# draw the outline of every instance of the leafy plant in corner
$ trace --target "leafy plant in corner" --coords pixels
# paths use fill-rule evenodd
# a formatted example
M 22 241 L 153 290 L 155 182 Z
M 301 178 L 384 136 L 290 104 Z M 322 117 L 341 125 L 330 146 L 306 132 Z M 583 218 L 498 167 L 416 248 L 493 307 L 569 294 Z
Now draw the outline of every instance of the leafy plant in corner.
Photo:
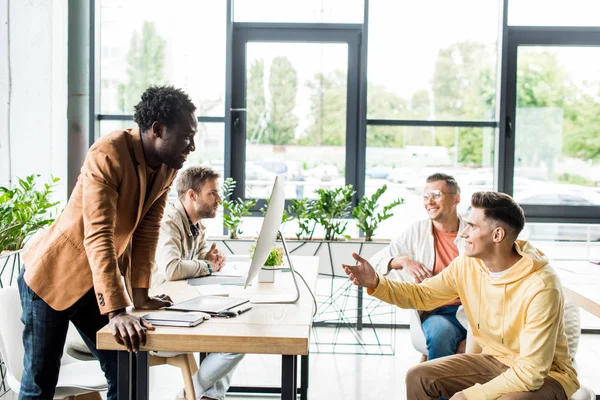
M 347 225 L 348 221 L 340 221 L 349 216 L 352 203 L 352 197 L 354 193 L 352 189 L 352 184 L 345 187 L 332 189 L 318 189 L 314 192 L 318 193 L 318 197 L 313 204 L 312 218 L 318 222 L 325 229 L 325 240 L 333 240 L 338 236 L 343 234 Z
M 223 224 L 228 231 L 230 239 L 237 239 L 239 235 L 243 233 L 240 228 L 243 217 L 250 215 L 250 210 L 256 203 L 256 199 L 250 199 L 244 200 L 238 197 L 237 199 L 233 200 L 230 198 L 233 193 L 236 183 L 230 176 L 224 182 L 222 187 L 224 215 L 223 216 Z
M 22 179 L 18 179 L 18 185 L 12 189 L 0 186 L 0 254 L 4 251 L 18 251 L 24 246 L 26 240 L 39 230 L 51 224 L 54 220 L 51 211 L 60 202 L 50 202 L 49 197 L 60 178 L 52 177 L 50 183 L 45 183 L 42 190 L 36 190 L 36 180 L 40 175 L 30 175 Z
M 396 199 L 391 203 L 383 207 L 382 212 L 377 212 L 379 197 L 388 190 L 385 184 L 380 188 L 370 197 L 365 196 L 359 201 L 358 205 L 354 208 L 352 213 L 357 222 L 357 226 L 365 235 L 365 241 L 371 241 L 375 231 L 381 222 L 394 215 L 389 212 L 397 206 L 404 203 L 404 199 L 400 198 Z

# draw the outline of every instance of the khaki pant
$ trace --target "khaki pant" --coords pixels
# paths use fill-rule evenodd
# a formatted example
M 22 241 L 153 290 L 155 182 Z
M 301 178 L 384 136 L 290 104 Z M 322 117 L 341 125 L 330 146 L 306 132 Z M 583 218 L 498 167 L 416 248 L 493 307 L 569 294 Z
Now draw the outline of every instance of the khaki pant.
M 491 380 L 506 371 L 508 367 L 491 356 L 480 354 L 460 354 L 437 359 L 420 364 L 410 369 L 406 376 L 407 400 L 420 400 L 437 399 L 441 397 L 450 398 L 456 393 L 468 388 L 478 383 L 483 384 Z M 541 388 L 532 392 L 519 392 L 502 395 L 499 399 L 506 400 L 527 400 L 531 399 L 568 400 L 562 386 L 554 379 L 547 377 Z

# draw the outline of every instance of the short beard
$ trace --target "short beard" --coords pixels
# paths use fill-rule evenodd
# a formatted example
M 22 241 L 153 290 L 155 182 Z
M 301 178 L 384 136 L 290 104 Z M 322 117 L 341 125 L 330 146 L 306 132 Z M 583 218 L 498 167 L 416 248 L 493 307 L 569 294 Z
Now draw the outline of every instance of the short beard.
M 214 218 L 216 215 L 216 211 L 211 207 L 207 205 L 203 205 L 203 206 L 196 209 L 196 212 L 199 218 L 201 219 Z

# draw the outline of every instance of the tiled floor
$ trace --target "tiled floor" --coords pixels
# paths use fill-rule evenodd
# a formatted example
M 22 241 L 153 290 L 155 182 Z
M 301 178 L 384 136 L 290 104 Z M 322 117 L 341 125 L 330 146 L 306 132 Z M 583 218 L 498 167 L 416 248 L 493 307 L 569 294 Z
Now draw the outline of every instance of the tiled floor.
M 396 333 L 396 352 L 395 356 L 335 354 L 310 354 L 310 374 L 309 399 L 354 400 L 405 399 L 404 377 L 407 370 L 419 361 L 419 354 L 412 348 L 408 329 L 399 329 Z M 234 385 L 245 385 L 278 386 L 280 382 L 280 357 L 272 356 L 248 355 L 241 363 L 234 377 Z M 581 382 L 600 394 L 600 374 L 597 369 L 600 358 L 600 335 L 582 335 L 578 352 L 577 362 Z M 184 383 L 177 368 L 166 366 L 151 367 L 151 400 L 173 399 Z M 273 396 L 252 396 L 256 400 L 273 399 Z M 16 400 L 16 396 L 8 395 L 1 400 Z M 227 399 L 241 399 L 249 396 L 228 396 Z

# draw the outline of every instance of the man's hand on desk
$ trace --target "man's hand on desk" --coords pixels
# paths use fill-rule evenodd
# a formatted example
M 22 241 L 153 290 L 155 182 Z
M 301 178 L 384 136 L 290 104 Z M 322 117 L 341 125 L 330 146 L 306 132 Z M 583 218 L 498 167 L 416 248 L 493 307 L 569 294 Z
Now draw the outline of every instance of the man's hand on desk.
M 142 318 L 127 313 L 124 308 L 109 313 L 109 325 L 112 334 L 117 342 L 118 343 L 126 346 L 129 352 L 133 351 L 138 352 L 140 345 L 146 344 L 146 330 L 156 330 L 151 324 Z
M 342 265 L 346 273 L 351 281 L 356 285 L 362 286 L 368 288 L 374 289 L 378 286 L 379 282 L 379 276 L 369 262 L 356 253 L 351 254 L 355 260 L 358 261 L 358 265 L 353 266 L 344 264 Z
M 173 303 L 172 299 L 167 295 L 163 294 L 156 296 L 148 296 L 148 288 L 133 288 L 133 297 L 134 307 L 137 309 L 152 310 L 159 309 L 165 307 L 171 306 Z
M 224 254 L 219 251 L 216 247 L 216 243 L 213 243 L 209 251 L 204 258 L 211 263 L 214 272 L 218 271 L 224 266 L 226 259 Z

